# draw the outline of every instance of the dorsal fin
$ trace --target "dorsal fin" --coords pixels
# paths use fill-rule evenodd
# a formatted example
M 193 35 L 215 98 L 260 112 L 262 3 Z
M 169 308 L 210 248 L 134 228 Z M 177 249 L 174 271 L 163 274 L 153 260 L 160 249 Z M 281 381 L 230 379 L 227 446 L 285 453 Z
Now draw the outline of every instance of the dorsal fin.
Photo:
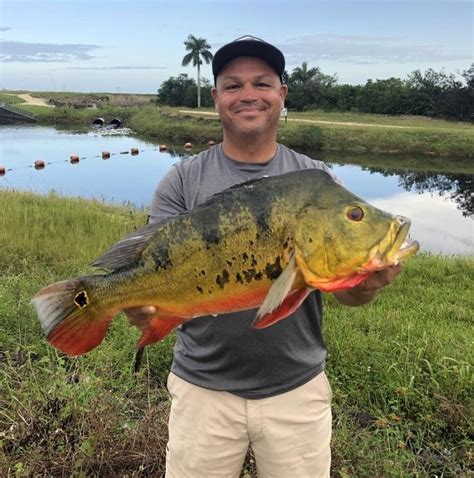
M 110 249 L 92 263 L 92 266 L 111 270 L 115 270 L 132 266 L 137 263 L 141 252 L 155 232 L 162 226 L 165 221 L 147 225 L 139 229 L 113 245 Z

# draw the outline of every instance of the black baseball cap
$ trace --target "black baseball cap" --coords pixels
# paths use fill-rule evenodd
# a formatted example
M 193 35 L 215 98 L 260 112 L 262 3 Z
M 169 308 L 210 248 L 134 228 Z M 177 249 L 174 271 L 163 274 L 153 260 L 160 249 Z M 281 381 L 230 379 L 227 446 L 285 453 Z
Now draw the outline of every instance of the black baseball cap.
M 214 77 L 214 81 L 216 82 L 217 77 L 226 64 L 235 58 L 244 56 L 260 58 L 269 64 L 277 73 L 281 80 L 285 67 L 285 59 L 283 54 L 279 49 L 259 38 L 250 35 L 246 35 L 235 40 L 221 47 L 215 54 L 212 61 L 212 70 Z

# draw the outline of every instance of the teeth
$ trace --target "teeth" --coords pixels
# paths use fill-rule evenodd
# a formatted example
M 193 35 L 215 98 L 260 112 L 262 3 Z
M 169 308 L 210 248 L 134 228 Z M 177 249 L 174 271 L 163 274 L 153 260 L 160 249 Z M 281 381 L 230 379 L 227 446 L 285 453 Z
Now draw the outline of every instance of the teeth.
M 400 247 L 399 250 L 402 250 L 407 247 L 410 246 L 413 241 L 410 235 L 411 234 L 408 234 L 403 242 Z

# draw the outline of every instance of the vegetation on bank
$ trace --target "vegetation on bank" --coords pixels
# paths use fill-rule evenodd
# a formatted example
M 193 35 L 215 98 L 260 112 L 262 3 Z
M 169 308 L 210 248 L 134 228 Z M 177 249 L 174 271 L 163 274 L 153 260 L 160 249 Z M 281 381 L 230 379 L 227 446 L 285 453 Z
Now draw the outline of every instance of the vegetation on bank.
M 20 105 L 26 101 L 18 96 L 10 94 L 0 93 L 0 103 L 4 103 L 4 104 L 16 106 L 16 105 Z
M 0 191 L 0 202 L 4 211 L 0 218 L 0 445 L 0 467 L 10 476 L 160 476 L 164 469 L 168 399 L 164 385 L 171 361 L 173 337 L 146 349 L 142 370 L 135 376 L 132 372 L 138 331 L 130 327 L 123 317 L 114 320 L 104 344 L 81 358 L 67 358 L 47 345 L 29 301 L 38 288 L 55 281 L 90 272 L 88 264 L 116 240 L 145 222 L 145 212 L 98 202 L 4 191 Z M 474 259 L 470 257 L 441 257 L 424 254 L 407 263 L 401 276 L 370 305 L 362 308 L 349 308 L 338 305 L 331 296 L 325 295 L 325 335 L 329 353 L 327 372 L 333 387 L 334 424 L 332 477 L 469 476 L 472 464 L 472 382 L 473 299 Z M 244 466 L 248 476 L 256 476 L 251 461 Z
M 390 118 L 385 116 L 341 113 L 327 113 L 315 111 L 303 113 L 291 113 L 287 122 L 281 121 L 278 132 L 278 140 L 284 144 L 300 150 L 333 151 L 344 153 L 382 153 L 431 157 L 448 157 L 458 161 L 465 161 L 472 157 L 474 149 L 474 126 L 438 120 L 430 121 L 417 118 Z M 210 140 L 219 141 L 223 134 L 218 117 L 209 114 L 212 110 L 203 111 L 194 110 L 189 113 L 184 113 L 178 108 L 161 108 L 154 105 L 144 106 L 115 107 L 109 105 L 97 109 L 64 107 L 49 108 L 25 105 L 21 106 L 36 115 L 39 124 L 67 128 L 73 128 L 83 131 L 89 129 L 94 118 L 103 116 L 107 120 L 118 117 L 138 134 L 151 138 L 159 142 L 189 142 L 206 144 Z

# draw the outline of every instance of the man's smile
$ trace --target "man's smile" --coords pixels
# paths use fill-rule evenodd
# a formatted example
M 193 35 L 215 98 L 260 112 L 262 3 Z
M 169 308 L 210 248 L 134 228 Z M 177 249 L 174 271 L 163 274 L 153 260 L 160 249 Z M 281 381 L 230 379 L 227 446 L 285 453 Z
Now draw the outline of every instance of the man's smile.
M 251 106 L 242 106 L 244 107 L 240 107 L 235 110 L 235 113 L 249 113 L 260 112 L 264 110 L 264 108 L 263 107 Z

